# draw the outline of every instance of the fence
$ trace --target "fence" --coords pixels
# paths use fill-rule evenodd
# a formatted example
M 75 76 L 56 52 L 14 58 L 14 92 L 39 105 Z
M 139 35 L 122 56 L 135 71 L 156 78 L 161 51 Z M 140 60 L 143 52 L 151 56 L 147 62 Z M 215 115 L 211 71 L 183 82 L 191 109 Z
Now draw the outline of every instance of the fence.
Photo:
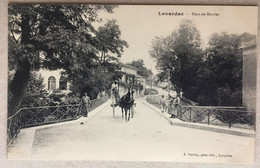
M 177 118 L 183 121 L 197 123 L 201 123 L 210 125 L 211 124 L 213 125 L 226 126 L 230 128 L 232 127 L 248 129 L 254 129 L 255 131 L 255 122 L 256 114 L 255 112 L 247 111 L 242 107 L 229 107 L 219 106 L 189 106 L 183 105 L 181 104 L 178 108 Z M 160 108 L 160 97 L 156 96 L 148 96 L 147 98 L 147 102 L 154 105 L 159 108 Z
M 80 104 L 76 104 L 75 105 L 71 105 L 49 106 L 44 106 L 28 108 L 22 108 L 15 114 L 7 119 L 7 122 L 8 144 L 11 144 L 13 140 L 17 135 L 20 131 L 21 128 L 25 128 L 29 127 L 42 125 L 55 123 L 60 122 L 73 120 L 78 119 L 81 115 L 81 106 Z M 91 100 L 90 107 L 89 111 L 91 111 L 102 104 L 107 101 L 108 97 L 104 96 L 100 99 Z

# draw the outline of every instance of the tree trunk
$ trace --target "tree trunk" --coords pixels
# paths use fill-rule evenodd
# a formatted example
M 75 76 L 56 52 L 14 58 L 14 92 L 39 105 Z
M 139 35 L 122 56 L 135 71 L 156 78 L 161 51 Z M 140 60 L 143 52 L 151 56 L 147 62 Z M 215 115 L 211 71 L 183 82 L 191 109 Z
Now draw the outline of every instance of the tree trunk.
M 30 75 L 30 64 L 28 60 L 26 59 L 23 60 L 18 62 L 18 67 L 13 79 L 10 84 L 10 90 L 9 90 L 11 95 L 8 96 L 12 96 L 9 103 L 8 108 L 8 116 L 11 116 L 17 112 L 20 106 L 27 89 L 27 87 Z
M 30 63 L 27 56 L 25 55 L 20 55 L 18 59 L 17 69 L 15 74 L 10 84 L 9 89 L 11 96 L 10 100 L 8 103 L 8 116 L 11 116 L 17 112 L 20 107 L 21 103 L 26 92 L 29 79 L 30 75 Z M 29 15 L 27 14 L 22 14 L 22 18 L 21 31 L 22 31 L 21 38 L 21 44 L 25 45 L 29 43 L 30 35 Z

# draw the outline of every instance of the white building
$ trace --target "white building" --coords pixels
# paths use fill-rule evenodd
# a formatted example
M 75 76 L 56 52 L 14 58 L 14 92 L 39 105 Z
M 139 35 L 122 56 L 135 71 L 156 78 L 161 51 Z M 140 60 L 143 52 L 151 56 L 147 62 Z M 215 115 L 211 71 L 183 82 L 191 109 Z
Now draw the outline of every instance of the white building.
M 137 74 L 137 71 L 138 69 L 130 65 L 122 65 L 121 67 L 121 71 L 126 73 L 128 74 L 135 75 L 135 79 L 136 81 L 134 82 L 138 83 L 136 84 L 141 83 L 144 87 L 146 83 L 146 78 L 142 76 Z M 129 80 L 127 80 L 127 75 L 123 75 L 121 79 L 122 82 L 129 82 Z
M 138 85 L 139 83 L 143 85 L 145 89 L 146 84 L 146 80 L 145 77 L 141 76 L 137 74 L 136 78 Z
M 61 74 L 61 72 L 64 70 L 53 70 L 53 71 L 42 69 L 37 72 L 39 74 L 40 74 L 43 79 L 43 85 L 44 85 L 46 90 L 50 92 L 56 91 L 60 91 L 65 93 L 68 92 L 69 92 L 69 84 L 66 77 Z
M 122 65 L 121 67 L 121 71 L 126 73 L 129 74 L 137 76 L 137 68 L 134 67 L 129 65 Z M 127 79 L 127 75 L 124 74 L 121 79 L 121 83 L 122 82 L 128 83 L 129 81 L 129 79 Z

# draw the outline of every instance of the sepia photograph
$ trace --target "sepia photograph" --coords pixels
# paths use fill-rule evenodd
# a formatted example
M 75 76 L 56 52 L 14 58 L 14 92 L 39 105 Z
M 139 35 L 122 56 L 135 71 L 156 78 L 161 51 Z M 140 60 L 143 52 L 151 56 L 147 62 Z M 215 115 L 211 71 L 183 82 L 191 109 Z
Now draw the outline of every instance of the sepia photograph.
M 246 6 L 174 5 L 119 5 L 97 4 L 68 4 L 8 3 L 8 98 L 7 121 L 7 160 L 73 160 L 96 161 L 163 162 L 233 163 L 255 163 L 256 124 L 257 52 L 258 6 Z

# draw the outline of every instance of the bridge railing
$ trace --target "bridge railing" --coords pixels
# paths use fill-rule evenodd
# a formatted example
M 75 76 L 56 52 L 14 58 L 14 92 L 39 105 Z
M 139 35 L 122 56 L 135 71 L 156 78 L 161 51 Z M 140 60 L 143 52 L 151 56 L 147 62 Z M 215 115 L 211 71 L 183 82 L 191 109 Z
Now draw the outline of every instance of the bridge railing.
M 183 121 L 187 122 L 200 123 L 204 124 L 213 125 L 225 126 L 231 128 L 231 127 L 247 129 L 251 129 L 255 130 L 255 123 L 256 113 L 251 111 L 246 111 L 245 108 L 241 107 L 219 106 L 190 106 L 180 105 L 177 109 L 177 115 L 176 117 Z M 154 105 L 159 108 L 160 108 L 160 97 L 156 96 L 148 96 L 147 98 L 147 102 Z
M 247 111 L 242 107 L 234 107 L 214 106 L 179 106 L 178 113 L 177 117 L 181 120 L 184 121 L 196 123 L 202 123 L 210 125 L 211 124 L 213 125 L 228 126 L 229 128 L 233 127 L 247 129 L 251 129 L 255 130 L 255 121 L 256 113 L 251 111 Z
M 48 106 L 43 106 L 28 108 L 22 108 L 15 114 L 7 119 L 7 122 L 8 144 L 11 144 L 13 140 L 17 135 L 20 131 L 21 128 L 25 128 L 30 127 L 42 125 L 56 123 L 60 122 L 73 120 L 77 119 L 82 115 L 81 112 L 82 108 L 81 104 L 72 104 L 74 105 L 70 105 Z M 91 100 L 89 111 L 90 112 L 91 111 L 102 104 L 107 101 L 108 97 L 104 95 L 101 99 L 97 99 Z

